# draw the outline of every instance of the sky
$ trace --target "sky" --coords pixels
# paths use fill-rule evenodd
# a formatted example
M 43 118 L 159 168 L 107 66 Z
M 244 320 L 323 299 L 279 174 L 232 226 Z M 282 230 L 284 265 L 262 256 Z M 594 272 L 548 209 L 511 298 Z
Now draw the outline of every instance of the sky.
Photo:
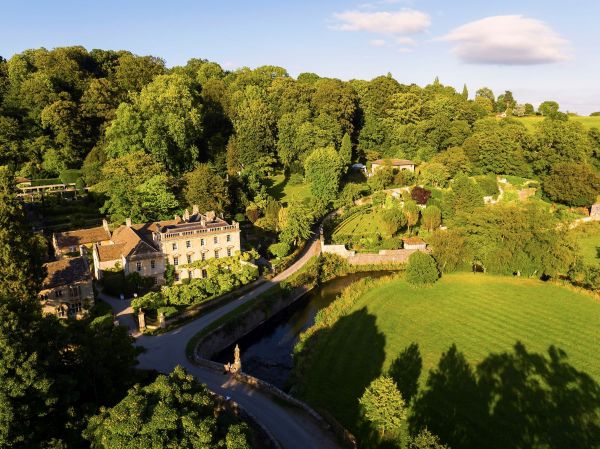
M 82 45 L 87 48 L 126 49 L 138 54 L 162 57 L 168 66 L 181 65 L 191 58 L 210 59 L 230 70 L 245 66 L 275 65 L 285 67 L 293 77 L 305 71 L 346 80 L 355 78 L 369 79 L 390 73 L 402 83 L 429 84 L 437 75 L 441 82 L 461 90 L 465 82 L 472 97 L 478 87 L 488 86 L 498 95 L 510 89 L 518 102 L 537 105 L 544 100 L 558 100 L 562 110 L 586 114 L 600 110 L 600 59 L 596 56 L 600 43 L 600 2 L 596 0 L 499 0 L 493 1 L 399 0 L 315 1 L 235 0 L 173 0 L 169 1 L 141 0 L 1 0 L 0 55 L 6 58 L 29 48 Z

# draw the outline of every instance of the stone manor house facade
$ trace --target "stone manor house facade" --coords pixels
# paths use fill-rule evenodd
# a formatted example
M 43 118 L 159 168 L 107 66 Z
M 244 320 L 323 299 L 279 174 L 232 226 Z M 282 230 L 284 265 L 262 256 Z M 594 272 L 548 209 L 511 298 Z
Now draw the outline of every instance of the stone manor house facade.
M 95 279 L 102 279 L 104 270 L 123 269 L 125 275 L 137 272 L 140 276 L 152 278 L 157 286 L 165 283 L 164 275 L 168 263 L 174 267 L 176 284 L 187 278 L 201 278 L 207 276 L 203 269 L 188 269 L 186 265 L 198 261 L 231 256 L 240 251 L 240 231 L 238 222 L 229 223 L 212 211 L 201 214 L 195 205 L 191 213 L 186 209 L 182 217 L 177 216 L 172 220 L 138 224 L 132 224 L 130 219 L 126 220 L 126 224 L 114 230 L 109 241 L 94 243 L 92 249 Z
M 98 227 L 53 234 L 52 241 L 58 261 L 46 263 L 48 275 L 39 294 L 45 313 L 53 313 L 61 317 L 81 317 L 94 303 L 92 278 L 101 279 L 106 270 L 123 270 L 125 275 L 136 273 L 143 277 L 152 278 L 155 285 L 165 284 L 165 274 L 168 264 L 174 267 L 175 282 L 179 283 L 188 278 L 202 278 L 207 276 L 205 269 L 185 267 L 194 262 L 232 256 L 241 250 L 239 224 L 233 220 L 230 224 L 214 212 L 199 213 L 198 207 L 194 206 L 191 213 L 186 209 L 182 216 L 176 216 L 171 220 L 134 224 L 128 218 L 125 224 L 111 231 L 106 221 Z M 93 268 L 86 261 L 91 252 Z

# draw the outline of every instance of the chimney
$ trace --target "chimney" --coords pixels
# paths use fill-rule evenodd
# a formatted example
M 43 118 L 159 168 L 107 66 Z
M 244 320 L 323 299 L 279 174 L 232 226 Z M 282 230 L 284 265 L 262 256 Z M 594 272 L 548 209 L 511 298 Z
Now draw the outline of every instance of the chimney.
M 131 227 L 132 225 L 131 218 L 127 217 L 129 218 L 126 218 L 126 225 L 127 227 Z
M 174 219 L 176 222 L 180 222 L 182 221 L 180 216 L 176 214 L 174 217 Z
M 214 221 L 216 217 L 216 213 L 213 211 L 208 211 L 210 212 L 206 212 L 206 218 L 208 222 L 210 222 Z
M 188 209 L 186 208 L 183 214 L 183 219 L 185 222 L 189 222 L 190 216 Z
M 106 219 L 103 219 L 102 222 L 102 226 L 106 232 L 110 234 L 110 231 L 108 223 Z
M 198 205 L 193 205 L 192 208 L 192 215 L 198 215 L 199 213 L 199 209 Z

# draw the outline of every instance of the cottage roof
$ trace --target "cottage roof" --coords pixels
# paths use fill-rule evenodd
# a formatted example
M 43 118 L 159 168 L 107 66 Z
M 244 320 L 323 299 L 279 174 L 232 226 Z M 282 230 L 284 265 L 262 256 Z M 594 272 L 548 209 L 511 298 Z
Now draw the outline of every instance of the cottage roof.
M 58 249 L 60 250 L 67 249 L 74 246 L 77 247 L 81 245 L 90 244 L 108 240 L 111 238 L 110 233 L 103 226 L 92 228 L 56 233 L 54 235 Z
M 373 160 L 372 164 L 383 165 L 399 166 L 412 165 L 416 165 L 413 161 L 404 159 L 379 159 L 374 161 Z
M 402 239 L 405 244 L 414 245 L 420 244 L 424 244 L 426 243 L 422 238 L 414 236 L 415 237 L 406 237 Z
M 53 262 L 46 263 L 47 275 L 42 284 L 43 289 L 48 289 L 71 284 L 82 281 L 86 281 L 91 279 L 91 274 L 86 260 L 82 257 L 75 257 L 73 258 L 66 258 Z

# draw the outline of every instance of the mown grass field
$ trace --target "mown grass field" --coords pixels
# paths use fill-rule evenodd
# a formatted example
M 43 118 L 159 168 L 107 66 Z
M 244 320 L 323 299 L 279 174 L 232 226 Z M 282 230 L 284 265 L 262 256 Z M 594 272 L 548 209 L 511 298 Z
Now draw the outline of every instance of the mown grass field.
M 308 183 L 304 182 L 296 184 L 290 182 L 290 180 L 283 174 L 279 174 L 270 178 L 272 183 L 270 188 L 268 190 L 269 194 L 286 206 L 292 200 L 301 201 L 311 196 L 310 187 Z
M 593 265 L 600 265 L 600 223 L 591 223 L 575 229 L 574 231 L 576 240 L 579 246 L 579 252 L 586 264 Z
M 567 351 L 569 363 L 600 381 L 600 302 L 588 295 L 567 288 L 535 280 L 466 273 L 445 276 L 430 288 L 412 288 L 401 277 L 369 290 L 354 306 L 349 314 L 339 319 L 319 345 L 310 369 L 303 380 L 305 399 L 314 406 L 328 410 L 350 429 L 356 429 L 358 413 L 358 399 L 370 381 L 387 369 L 394 358 L 406 347 L 414 342 L 418 343 L 423 361 L 420 383 L 423 384 L 430 369 L 436 367 L 441 354 L 454 343 L 473 366 L 492 352 L 509 352 L 517 341 L 521 341 L 528 350 L 545 354 L 551 344 Z
M 366 210 L 364 211 L 358 212 L 352 215 L 340 223 L 333 232 L 333 239 L 337 235 L 361 235 L 374 234 L 379 231 L 379 227 L 375 215 L 372 210 Z
M 590 116 L 570 116 L 569 121 L 577 122 L 581 123 L 588 129 L 595 127 L 600 129 L 600 116 L 588 117 Z M 520 117 L 522 118 L 515 117 L 517 120 L 522 121 L 529 130 L 534 130 L 534 125 L 544 120 L 544 117 L 540 116 L 531 116 L 527 117 Z

